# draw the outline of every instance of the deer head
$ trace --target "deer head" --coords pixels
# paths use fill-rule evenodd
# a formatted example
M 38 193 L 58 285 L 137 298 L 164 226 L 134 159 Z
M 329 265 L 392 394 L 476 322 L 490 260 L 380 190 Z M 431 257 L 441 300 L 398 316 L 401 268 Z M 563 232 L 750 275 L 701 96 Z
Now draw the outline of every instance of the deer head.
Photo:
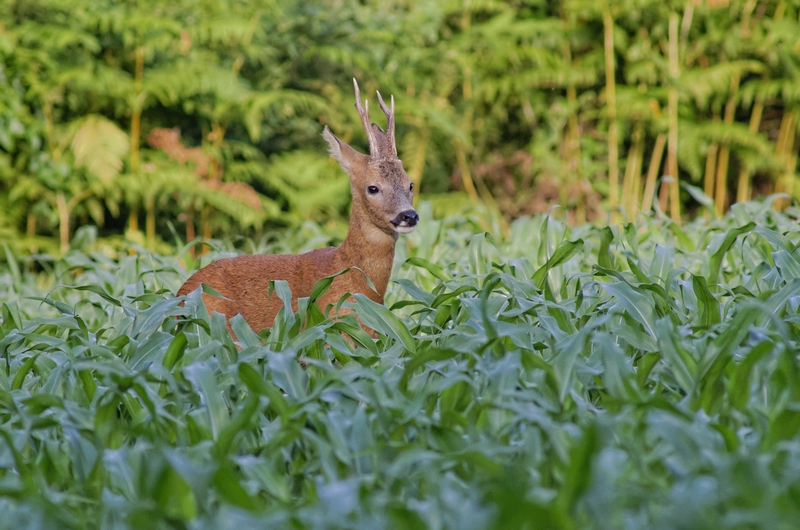
M 386 131 L 376 124 L 370 122 L 368 111 L 368 100 L 362 106 L 358 84 L 354 78 L 356 106 L 368 140 L 370 155 L 365 155 L 357 151 L 331 133 L 327 126 L 323 129 L 323 136 L 329 144 L 331 155 L 338 160 L 341 166 L 350 177 L 353 200 L 353 216 L 362 216 L 362 223 L 368 221 L 377 229 L 395 239 L 398 235 L 412 232 L 420 218 L 412 206 L 413 184 L 404 169 L 398 156 L 395 138 L 394 103 L 393 96 L 390 100 L 390 107 L 387 107 L 381 95 L 377 93 L 380 106 L 387 119 L 387 127 Z

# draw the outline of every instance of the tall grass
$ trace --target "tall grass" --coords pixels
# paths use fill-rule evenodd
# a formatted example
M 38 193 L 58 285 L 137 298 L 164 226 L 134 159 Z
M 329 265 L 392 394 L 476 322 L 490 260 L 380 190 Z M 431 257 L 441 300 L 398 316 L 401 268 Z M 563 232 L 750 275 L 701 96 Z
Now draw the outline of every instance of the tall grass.
M 434 220 L 428 204 L 419 209 L 425 222 L 399 245 L 394 285 L 385 308 L 360 297 L 353 302 L 362 320 L 380 332 L 377 342 L 363 334 L 352 317 L 332 322 L 306 303 L 297 314 L 281 313 L 273 329 L 256 334 L 239 318 L 233 322 L 241 344 L 234 345 L 219 314 L 208 318 L 196 292 L 183 305 L 172 294 L 188 274 L 174 258 L 140 251 L 111 259 L 88 244 L 57 259 L 13 260 L 0 274 L 0 509 L 5 527 L 290 528 L 791 528 L 800 518 L 800 278 L 798 210 L 773 211 L 769 202 L 737 204 L 725 219 L 682 225 L 651 217 L 615 227 L 568 226 L 553 216 L 516 220 L 505 237 L 482 214 Z M 289 234 L 282 247 L 301 248 L 300 238 Z M 224 243 L 210 258 L 233 250 Z

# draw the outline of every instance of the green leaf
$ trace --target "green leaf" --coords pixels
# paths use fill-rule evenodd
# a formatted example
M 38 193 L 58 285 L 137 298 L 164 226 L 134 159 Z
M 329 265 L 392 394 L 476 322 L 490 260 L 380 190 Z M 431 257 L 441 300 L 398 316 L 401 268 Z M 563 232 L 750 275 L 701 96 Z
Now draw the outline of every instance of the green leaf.
M 728 381 L 727 390 L 730 397 L 731 406 L 741 411 L 745 411 L 751 392 L 750 380 L 754 366 L 767 354 L 771 352 L 775 347 L 774 343 L 767 341 L 763 341 L 751 349 L 737 366 L 732 376 Z
M 537 285 L 542 286 L 548 272 L 555 267 L 569 260 L 577 251 L 583 247 L 584 241 L 580 239 L 573 241 L 566 241 L 560 244 L 553 254 L 542 267 L 537 270 L 534 274 L 533 279 Z
M 756 225 L 752 222 L 737 228 L 728 230 L 718 249 L 712 255 L 709 261 L 709 285 L 717 285 L 723 259 L 725 255 L 734 243 L 738 237 L 753 230 Z
M 570 449 L 568 462 L 563 482 L 555 501 L 565 513 L 573 512 L 583 493 L 588 489 L 593 477 L 592 470 L 592 463 L 600 445 L 599 434 L 595 423 L 591 422 L 582 429 L 582 436 Z
M 437 278 L 442 281 L 450 281 L 453 277 L 441 266 L 419 257 L 413 257 L 407 259 L 405 263 L 421 268 L 427 271 Z
M 674 326 L 668 318 L 664 317 L 657 320 L 654 329 L 663 361 L 670 369 L 677 383 L 685 394 L 690 394 L 696 385 L 694 380 L 697 369 L 697 362 L 688 350 L 684 347 Z
M 406 380 L 409 379 L 412 374 L 421 367 L 432 361 L 441 361 L 449 359 L 459 355 L 457 351 L 448 349 L 432 348 L 427 348 L 416 355 L 412 357 L 405 363 L 403 376 Z
M 251 396 L 224 427 L 220 432 L 215 444 L 215 448 L 217 456 L 226 456 L 230 453 L 234 437 L 241 431 L 245 430 L 249 425 L 253 417 L 259 409 L 260 403 L 257 397 Z
M 598 255 L 597 262 L 600 267 L 607 269 L 613 269 L 613 257 L 610 250 L 610 244 L 613 242 L 614 236 L 613 232 L 610 227 L 604 227 L 601 231 L 600 245 L 598 249 Z
M 260 503 L 253 497 L 249 494 L 240 481 L 241 477 L 236 474 L 227 462 L 223 462 L 215 474 L 212 481 L 212 486 L 220 498 L 234 506 L 245 510 L 254 511 L 260 507 Z
M 221 392 L 209 367 L 198 363 L 187 365 L 183 370 L 184 375 L 192 384 L 202 398 L 204 407 L 209 421 L 212 437 L 216 440 L 224 427 L 229 421 L 229 416 L 227 407 L 222 397 Z
M 750 326 L 758 319 L 760 312 L 752 309 L 739 312 L 721 331 L 704 353 L 698 366 L 699 370 L 698 385 L 700 389 L 699 400 L 694 403 L 712 414 L 721 401 L 719 392 L 723 389 L 722 380 L 723 371 L 733 358 L 733 352 L 750 333 Z
M 113 122 L 101 116 L 90 115 L 83 122 L 75 133 L 71 144 L 77 167 L 86 167 L 88 171 L 102 181 L 108 184 L 119 174 L 123 166 L 123 160 L 129 149 L 128 135 Z
M 643 325 L 644 329 L 653 337 L 656 337 L 654 326 L 656 318 L 656 313 L 653 302 L 651 297 L 637 291 L 627 283 L 621 282 L 615 283 L 600 283 L 600 285 L 614 297 L 618 300 L 616 305 L 620 307 L 638 322 Z
M 408 329 L 403 322 L 383 305 L 374 302 L 362 294 L 358 293 L 353 295 L 355 302 L 355 307 L 358 315 L 365 325 L 381 333 L 389 336 L 402 343 L 403 345 L 412 355 L 416 353 L 416 342 Z
M 11 388 L 13 390 L 18 390 L 21 388 L 25 378 L 30 371 L 33 367 L 35 362 L 38 357 L 38 353 L 27 358 L 16 372 L 12 381 Z
M 184 332 L 180 332 L 174 337 L 166 351 L 164 358 L 163 365 L 167 370 L 171 370 L 181 358 L 184 354 L 188 344 L 188 340 Z
M 692 284 L 694 293 L 697 299 L 699 311 L 698 318 L 701 326 L 707 328 L 720 323 L 721 319 L 720 312 L 720 304 L 710 291 L 703 276 L 692 275 Z
M 650 277 L 660 280 L 660 284 L 666 286 L 669 279 L 669 273 L 673 270 L 675 259 L 675 255 L 674 248 L 672 247 L 656 244 L 655 253 L 649 272 Z
M 188 521 L 195 519 L 197 515 L 197 502 L 191 488 L 181 476 L 170 466 L 165 467 L 157 483 L 153 496 L 158 503 L 160 507 L 168 517 L 175 520 Z

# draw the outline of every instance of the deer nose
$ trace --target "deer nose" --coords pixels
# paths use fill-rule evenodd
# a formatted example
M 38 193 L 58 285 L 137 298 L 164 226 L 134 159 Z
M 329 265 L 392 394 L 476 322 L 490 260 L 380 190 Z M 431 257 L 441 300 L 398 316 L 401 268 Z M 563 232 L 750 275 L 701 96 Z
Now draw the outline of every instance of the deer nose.
M 396 219 L 395 219 L 398 225 L 410 226 L 414 226 L 418 223 L 419 219 L 418 213 L 415 210 L 411 209 L 402 212 L 397 215 Z

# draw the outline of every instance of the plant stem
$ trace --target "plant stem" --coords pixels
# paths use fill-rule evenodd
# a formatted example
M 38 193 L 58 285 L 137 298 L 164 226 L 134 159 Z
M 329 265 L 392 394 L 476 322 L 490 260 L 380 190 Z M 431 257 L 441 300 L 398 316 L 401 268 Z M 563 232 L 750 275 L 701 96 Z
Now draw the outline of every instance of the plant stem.
M 654 148 L 651 156 L 651 160 L 648 169 L 643 197 L 641 210 L 645 212 L 651 211 L 652 209 L 656 185 L 661 166 L 664 150 L 666 143 L 666 136 L 662 133 L 657 136 Z
M 155 248 L 155 197 L 149 193 L 145 201 L 145 207 L 146 215 L 145 219 L 146 241 L 147 247 L 151 249 Z
M 187 243 L 191 243 L 196 238 L 194 219 L 195 210 L 193 201 L 190 200 L 190 202 L 186 210 L 186 233 Z M 192 257 L 195 257 L 194 246 L 190 247 L 190 253 Z
M 138 173 L 140 166 L 140 134 L 142 105 L 140 100 L 142 92 L 143 78 L 144 50 L 140 47 L 135 50 L 134 94 L 131 124 L 131 155 L 130 159 L 131 169 L 132 173 Z
M 460 143 L 456 145 L 456 156 L 459 169 L 461 176 L 462 184 L 465 190 L 472 200 L 477 200 L 478 196 L 470 171 L 464 148 Z
M 207 241 L 211 239 L 211 230 L 210 211 L 209 207 L 204 207 L 201 211 L 201 229 L 203 234 L 203 238 Z
M 606 8 L 603 13 L 604 37 L 605 65 L 606 99 L 608 118 L 608 148 L 609 170 L 609 206 L 614 219 L 615 211 L 619 203 L 619 176 L 618 153 L 618 135 L 616 119 L 615 68 L 614 45 L 614 22 L 610 10 Z
M 32 211 L 29 211 L 27 215 L 26 236 L 30 238 L 34 237 L 36 233 L 36 218 Z
M 67 251 L 69 247 L 69 212 L 67 208 L 67 202 L 63 192 L 59 191 L 56 195 L 56 204 L 59 220 L 59 228 L 60 248 L 62 253 Z
M 718 218 L 723 215 L 727 200 L 727 176 L 729 161 L 730 149 L 728 145 L 724 144 L 720 147 L 719 156 L 719 160 L 717 164 L 715 198 L 715 212 Z M 736 106 L 736 94 L 739 84 L 739 79 L 735 75 L 731 82 L 729 98 L 726 104 L 723 122 L 728 126 L 733 123 Z
M 566 164 L 562 164 L 563 178 L 563 182 L 569 182 L 570 180 L 579 181 L 582 179 L 580 168 L 580 154 L 579 125 L 577 111 L 577 93 L 576 88 L 573 82 L 569 80 L 566 90 L 568 114 L 569 113 L 563 151 L 566 159 Z M 573 61 L 571 48 L 568 33 L 562 44 L 562 51 L 565 63 L 571 66 Z M 568 21 L 565 10 L 563 8 L 561 17 L 566 26 Z
M 142 98 L 144 55 L 144 48 L 138 47 L 134 53 L 135 60 L 134 83 L 134 97 L 132 107 L 132 113 L 130 139 L 131 150 L 130 153 L 130 164 L 131 172 L 138 180 L 140 169 L 140 156 L 141 116 L 143 104 Z M 138 232 L 139 228 L 138 221 L 138 217 L 139 211 L 138 204 L 132 203 L 128 221 L 128 230 L 133 233 Z M 138 202 L 138 198 L 133 200 Z
M 743 166 L 739 174 L 737 188 L 737 202 L 744 202 L 751 199 L 750 175 L 748 169 Z M 749 131 L 752 135 L 758 132 L 760 125 L 764 107 L 763 100 L 759 99 L 754 103 L 749 125 Z
M 472 103 L 472 98 L 471 69 L 467 65 L 463 71 L 462 93 L 466 107 L 462 121 L 462 129 L 467 137 L 471 138 L 473 110 Z M 478 198 L 474 180 L 471 173 L 465 149 L 463 145 L 459 144 L 456 148 L 457 163 L 460 171 L 463 185 L 470 198 L 474 200 Z M 464 34 L 468 33 L 471 27 L 471 11 L 467 8 L 462 14 L 461 27 Z
M 669 122 L 668 141 L 667 173 L 672 179 L 670 187 L 670 216 L 676 223 L 680 222 L 679 184 L 677 158 L 678 142 L 678 98 L 677 85 L 679 73 L 678 52 L 678 14 L 673 12 L 669 18 L 669 37 L 668 46 L 670 83 L 668 93 L 668 118 Z
M 422 140 L 419 147 L 419 153 L 413 158 L 413 162 L 409 169 L 408 175 L 414 184 L 416 189 L 419 190 L 421 184 L 422 174 L 424 169 L 426 152 L 431 133 L 430 128 L 426 127 L 423 127 L 421 133 Z M 419 194 L 414 194 L 414 203 L 416 204 L 418 200 Z
M 60 248 L 62 252 L 66 252 L 69 248 L 69 218 L 71 213 L 78 204 L 92 194 L 92 190 L 86 189 L 66 201 L 66 194 L 62 191 L 56 192 L 56 207 L 59 219 L 59 230 Z
M 777 139 L 776 154 L 782 163 L 784 171 L 778 178 L 775 188 L 776 193 L 784 193 L 791 194 L 793 186 L 794 171 L 796 163 L 796 155 L 793 154 L 797 116 L 796 111 L 786 111 L 782 117 L 778 140 Z M 790 203 L 785 199 L 780 198 L 775 200 L 774 206 L 778 209 L 783 209 Z
M 712 143 L 709 147 L 706 160 L 704 175 L 704 193 L 707 197 L 712 198 L 714 197 L 716 169 L 718 158 L 719 145 L 716 143 Z M 709 216 L 709 212 L 705 212 L 705 216 Z
M 623 181 L 622 204 L 627 213 L 628 220 L 633 220 L 638 213 L 639 198 L 638 194 L 642 165 L 644 137 L 644 129 L 641 121 L 637 121 L 634 126 L 631 138 L 632 145 L 628 153 Z

